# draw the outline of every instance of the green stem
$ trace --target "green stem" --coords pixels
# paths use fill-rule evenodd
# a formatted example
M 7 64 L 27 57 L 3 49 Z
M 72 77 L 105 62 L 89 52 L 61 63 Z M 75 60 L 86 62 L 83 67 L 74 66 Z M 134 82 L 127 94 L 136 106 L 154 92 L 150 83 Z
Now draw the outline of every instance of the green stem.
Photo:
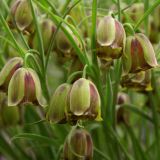
M 152 6 L 150 7 L 149 8 L 139 20 L 135 26 L 134 28 L 135 32 L 141 24 L 149 14 L 151 14 L 152 11 L 160 4 L 160 0 L 156 0 Z
M 108 160 L 112 160 L 110 158 L 98 149 L 99 148 L 94 147 L 94 151 L 102 157 L 104 158 L 102 159 Z
M 32 9 L 32 14 L 34 21 L 37 33 L 37 36 L 39 45 L 39 49 L 41 56 L 42 63 L 43 67 L 42 68 L 45 75 L 45 69 L 44 71 L 45 63 L 45 59 L 44 52 L 43 41 L 41 35 L 41 33 L 37 19 L 33 5 L 33 4 L 32 0 L 28 0 L 30 1 L 31 11 Z
M 60 9 L 62 14 L 63 14 L 71 1 L 70 0 L 66 0 L 64 4 L 61 9 Z
M 118 13 L 118 20 L 121 21 L 121 13 L 120 0 L 117 0 Z
M 98 66 L 98 64 L 96 52 L 96 25 L 97 11 L 97 0 L 93 0 L 92 7 L 92 27 L 91 31 L 92 29 L 91 36 L 91 44 L 92 56 L 92 60 L 93 66 L 94 64 L 97 68 Z
M 13 35 L 13 34 L 10 29 L 8 25 L 3 17 L 1 13 L 0 14 L 0 19 L 2 23 L 2 24 L 5 28 L 5 29 L 9 35 L 13 42 L 16 47 L 16 48 L 18 51 L 21 57 L 24 57 L 25 54 L 23 50 L 17 42 Z
M 113 89 L 113 102 L 112 111 L 113 125 L 114 130 L 116 127 L 116 105 L 117 101 L 118 89 L 120 81 L 122 70 L 122 66 L 121 59 L 117 59 L 119 60 L 116 60 L 115 69 L 115 83 Z
M 82 75 L 83 73 L 83 71 L 77 71 L 73 73 L 68 77 L 67 83 L 72 83 L 73 79 L 78 75 Z
M 52 37 L 51 38 L 51 39 L 48 51 L 47 52 L 47 56 L 46 60 L 45 69 L 46 70 L 48 65 L 50 54 L 54 44 L 56 36 L 59 30 L 60 29 L 63 22 L 61 21 L 57 27 L 57 28 Z M 81 0 L 79 0 L 75 2 L 64 14 L 62 18 L 64 18 L 65 20 L 65 18 L 68 14 Z M 47 2 L 49 3 L 48 0 Z M 61 14 L 56 14 L 59 15 Z
M 83 74 L 82 77 L 85 78 L 86 78 L 86 72 L 88 65 L 85 65 L 83 70 Z

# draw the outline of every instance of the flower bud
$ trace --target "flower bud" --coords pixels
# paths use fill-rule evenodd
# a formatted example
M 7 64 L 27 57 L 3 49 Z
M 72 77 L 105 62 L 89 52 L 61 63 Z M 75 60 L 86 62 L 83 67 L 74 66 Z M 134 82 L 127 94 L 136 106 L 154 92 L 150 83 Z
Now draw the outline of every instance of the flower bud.
M 65 34 L 64 35 L 63 31 L 60 30 L 57 34 L 56 37 L 56 51 L 58 54 L 58 55 L 68 58 L 74 57 L 76 54 L 73 47 L 72 46 L 72 45 Z M 65 26 L 70 34 L 71 34 L 78 46 L 81 47 L 79 40 L 75 37 L 77 36 L 74 36 L 73 32 L 68 28 L 66 27 L 68 26 Z
M 41 86 L 39 78 L 37 74 L 33 69 L 29 68 L 19 68 L 14 74 L 11 79 L 9 84 L 8 91 L 8 106 L 14 106 L 19 105 L 24 103 L 28 103 L 30 102 L 41 105 L 42 106 L 46 106 L 46 101 L 43 96 L 42 93 Z M 16 85 L 16 89 L 15 87 Z
M 47 120 L 51 121 L 55 123 L 65 123 L 67 119 L 67 99 L 71 86 L 69 84 L 65 83 L 65 84 L 60 85 L 56 90 L 52 97 L 49 107 L 48 111 L 46 116 Z
M 102 59 L 109 61 L 113 59 L 117 59 L 118 58 L 122 55 L 125 43 L 126 36 L 125 31 L 122 24 L 118 21 L 110 16 L 107 16 L 100 20 L 99 24 L 98 22 L 97 31 L 97 45 L 98 50 L 97 52 L 99 57 Z
M 123 64 L 124 74 L 128 74 L 129 72 L 131 73 L 135 73 L 140 71 L 144 71 L 157 66 L 157 61 L 156 59 L 154 50 L 152 45 L 148 39 L 145 35 L 141 33 L 138 33 L 133 36 L 131 36 L 127 37 L 125 51 L 123 58 Z
M 92 160 L 93 156 L 93 144 L 92 139 L 90 135 L 86 130 L 82 129 L 74 129 L 69 135 L 66 140 L 64 146 L 63 156 L 64 160 Z
M 5 65 L 1 71 L 0 74 L 0 89 L 4 91 L 7 91 L 9 82 L 10 82 L 10 80 L 12 77 L 15 71 L 21 67 L 22 67 L 23 63 L 23 59 L 19 57 L 15 57 L 15 58 L 10 59 Z
M 11 17 L 9 17 L 8 21 L 10 26 L 12 27 L 10 28 L 14 28 L 14 20 L 19 30 L 23 31 L 30 27 L 31 26 L 33 19 L 30 4 L 29 6 L 29 1 L 27 0 L 16 0 L 11 7 Z
M 120 105 L 127 103 L 129 103 L 129 97 L 126 93 L 120 92 L 119 94 L 118 92 L 117 104 Z
M 131 88 L 137 91 L 148 91 L 152 90 L 151 83 L 151 74 L 150 70 L 146 71 L 142 71 L 137 73 L 131 74 L 126 75 L 122 77 L 122 81 L 121 83 L 123 87 Z
M 101 115 L 101 111 L 100 106 L 101 108 L 101 102 L 99 94 L 97 89 L 95 85 L 89 80 L 82 78 L 81 78 L 74 82 L 70 92 L 69 99 L 69 111 L 73 116 L 73 118 L 80 119 L 95 119 L 98 121 L 102 120 Z
M 49 19 L 43 19 L 40 23 L 41 34 L 43 42 L 43 44 L 45 52 L 47 52 L 48 49 L 51 41 L 51 39 L 53 35 L 56 30 L 56 27 L 53 22 Z M 37 49 L 38 49 L 38 45 L 37 36 L 35 33 L 33 38 L 32 34 L 29 38 L 30 38 L 29 41 L 31 47 Z
M 118 124 L 122 123 L 127 124 L 129 124 L 129 119 L 130 113 L 125 108 L 120 105 L 123 105 L 129 103 L 130 103 L 130 101 L 129 97 L 126 93 L 120 92 L 119 94 L 118 92 L 117 103 L 118 105 L 116 107 L 116 112 L 117 118 L 116 116 L 117 122 Z

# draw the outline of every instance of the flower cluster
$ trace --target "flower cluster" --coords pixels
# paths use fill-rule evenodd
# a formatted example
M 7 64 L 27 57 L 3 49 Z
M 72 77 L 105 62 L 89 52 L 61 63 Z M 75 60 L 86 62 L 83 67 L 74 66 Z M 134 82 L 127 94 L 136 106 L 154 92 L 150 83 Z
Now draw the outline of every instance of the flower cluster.
M 80 78 L 71 85 L 66 83 L 59 86 L 56 90 L 52 97 L 52 98 L 47 114 L 47 119 L 52 122 L 57 123 L 66 123 L 67 121 L 71 123 L 71 124 L 76 122 L 79 120 L 94 120 L 94 119 L 98 121 L 102 120 L 101 115 L 101 104 L 100 97 L 95 85 L 89 80 L 82 78 Z

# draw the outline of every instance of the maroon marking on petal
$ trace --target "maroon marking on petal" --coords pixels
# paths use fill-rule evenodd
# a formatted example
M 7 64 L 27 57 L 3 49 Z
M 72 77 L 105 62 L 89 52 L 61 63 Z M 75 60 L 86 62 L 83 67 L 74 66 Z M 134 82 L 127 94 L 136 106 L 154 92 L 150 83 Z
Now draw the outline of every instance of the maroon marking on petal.
M 36 94 L 35 83 L 30 73 L 26 73 L 24 78 L 25 82 L 24 98 L 23 102 L 25 103 L 26 102 L 32 102 L 36 101 Z
M 120 21 L 119 23 L 116 19 L 115 21 L 115 29 L 116 27 L 115 39 L 112 45 L 114 48 L 117 47 L 123 47 L 124 32 L 123 27 L 120 23 Z
M 97 105 L 98 96 L 95 86 L 91 83 L 89 84 L 90 88 L 90 107 L 86 110 L 84 114 L 85 114 L 86 118 L 91 119 L 95 119 L 98 113 L 97 111 L 97 107 L 96 109 Z
M 132 40 L 131 43 L 131 51 L 132 65 L 131 69 L 133 72 L 137 72 L 141 67 L 143 69 L 146 65 L 146 63 L 144 57 L 144 52 L 142 47 L 139 41 L 138 42 L 138 38 L 137 40 L 136 38 Z
M 7 91 L 9 83 L 12 77 L 16 70 L 22 67 L 22 63 L 20 62 L 18 63 L 12 68 L 10 72 L 6 78 L 6 79 L 3 85 L 1 87 L 0 85 L 0 89 L 5 90 L 3 91 Z

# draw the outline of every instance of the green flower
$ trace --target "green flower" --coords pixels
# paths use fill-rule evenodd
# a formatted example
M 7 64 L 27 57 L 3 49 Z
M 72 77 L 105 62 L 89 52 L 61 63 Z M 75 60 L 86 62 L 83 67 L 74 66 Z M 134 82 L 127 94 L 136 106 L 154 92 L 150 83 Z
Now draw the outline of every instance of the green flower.
M 126 42 L 125 52 L 122 60 L 123 64 L 124 74 L 133 73 L 135 73 L 140 71 L 144 71 L 157 66 L 158 65 L 157 62 L 155 55 L 155 53 L 152 45 L 148 39 L 144 34 L 140 33 L 137 33 L 133 36 L 131 36 L 127 37 Z
M 110 61 L 113 59 L 116 59 L 120 57 L 123 53 L 124 48 L 125 44 L 126 36 L 125 31 L 122 24 L 118 21 L 110 16 L 106 16 L 100 20 L 97 27 L 97 49 L 98 47 L 97 53 L 99 57 L 100 58 L 105 60 Z
M 30 102 L 41 105 L 42 106 L 47 106 L 46 101 L 43 96 L 42 93 L 41 86 L 39 78 L 37 74 L 33 69 L 29 68 L 20 68 L 15 72 L 10 81 L 8 89 L 8 106 L 14 106 L 19 105 L 24 103 L 28 103 Z
M 46 116 L 47 120 L 55 123 L 65 123 L 67 119 L 67 101 L 68 95 L 71 87 L 72 86 L 66 83 L 61 85 L 60 85 L 56 90 L 51 99 L 51 100 L 48 111 Z

